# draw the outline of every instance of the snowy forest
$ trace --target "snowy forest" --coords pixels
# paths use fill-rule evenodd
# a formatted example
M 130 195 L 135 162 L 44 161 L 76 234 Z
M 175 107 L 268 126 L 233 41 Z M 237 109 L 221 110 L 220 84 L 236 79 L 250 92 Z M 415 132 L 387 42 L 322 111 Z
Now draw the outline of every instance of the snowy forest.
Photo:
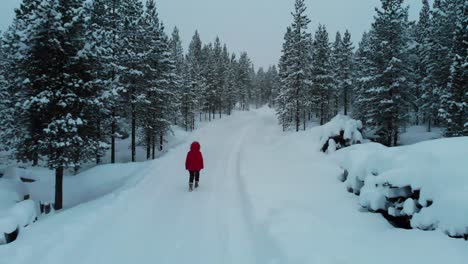
M 275 263 L 364 264 L 468 264 L 468 0 L 291 0 L 285 1 L 223 0 L 2 0 L 0 4 L 0 213 L 0 263 L 24 264 L 37 263 L 57 264 L 134 263 L 251 264 Z
M 312 21 L 307 17 L 305 0 L 297 1 L 293 13 L 294 21 L 287 29 L 284 39 L 283 52 L 279 65 L 279 73 L 281 80 L 279 95 L 276 99 L 279 119 L 284 128 L 306 129 L 306 123 L 316 116 L 322 125 L 329 121 L 340 112 L 363 121 L 369 132 L 368 137 L 373 138 L 387 146 L 397 146 L 400 132 L 405 126 L 426 124 L 429 132 L 433 126 L 443 127 L 445 137 L 468 136 L 467 45 L 468 33 L 467 29 L 468 13 L 466 1 L 448 0 L 435 0 L 432 7 L 427 0 L 423 0 L 423 7 L 418 21 L 408 21 L 408 9 L 403 0 L 383 0 L 374 17 L 374 21 L 369 29 L 363 36 L 356 49 L 347 30 L 344 34 L 337 32 L 332 42 L 325 25 L 320 25 L 314 35 L 308 31 L 308 24 Z
M 188 130 L 195 129 L 195 119 L 215 119 L 231 112 L 237 104 L 245 111 L 253 104 L 257 106 L 272 102 L 273 96 L 272 92 L 278 79 L 275 65 L 266 70 L 261 68 L 256 71 L 247 53 L 231 54 L 217 37 L 213 43 L 203 44 L 197 31 L 194 35 L 188 50 L 185 54 L 178 31 L 175 27 L 170 37 L 166 34 L 163 22 L 159 20 L 155 2 L 151 0 L 147 1 L 145 7 L 140 0 L 100 0 L 92 1 L 24 0 L 21 5 L 12 24 L 1 40 L 0 90 L 1 104 L 0 114 L 2 149 L 14 149 L 15 159 L 38 165 L 40 159 L 46 161 L 48 167 L 55 169 L 58 180 L 63 176 L 63 170 L 69 168 L 78 171 L 83 163 L 92 162 L 100 163 L 104 152 L 111 149 L 111 163 L 115 163 L 115 140 L 129 133 L 131 138 L 130 159 L 135 162 L 137 145 L 146 147 L 147 159 L 154 159 L 157 149 L 162 150 L 166 135 L 171 132 L 171 125 L 179 125 Z M 60 208 L 61 195 L 59 190 L 55 207 Z

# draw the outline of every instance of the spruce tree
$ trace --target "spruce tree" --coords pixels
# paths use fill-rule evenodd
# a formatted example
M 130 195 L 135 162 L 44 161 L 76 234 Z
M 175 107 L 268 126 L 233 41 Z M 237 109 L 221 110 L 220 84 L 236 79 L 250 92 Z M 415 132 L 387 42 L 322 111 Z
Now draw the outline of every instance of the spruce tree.
M 414 34 L 413 39 L 415 46 L 411 55 L 413 59 L 413 63 L 411 64 L 411 68 L 414 77 L 413 80 L 412 102 L 415 118 L 415 124 L 419 125 L 424 118 L 424 111 L 422 107 L 427 100 L 423 100 L 423 95 L 426 89 L 425 87 L 424 78 L 426 78 L 427 72 L 426 58 L 427 54 L 427 46 L 430 34 L 430 8 L 428 0 L 422 0 L 423 6 L 419 15 L 419 20 L 414 30 Z
M 348 115 L 350 108 L 350 102 L 352 95 L 351 96 L 352 89 L 354 85 L 354 80 L 352 72 L 353 68 L 353 61 L 354 49 L 353 44 L 351 39 L 351 35 L 348 30 L 346 30 L 343 38 L 342 45 L 339 62 L 340 64 L 340 77 L 341 83 L 340 81 L 341 86 L 339 88 L 342 95 L 342 102 L 344 110 L 344 114 Z
M 283 128 L 287 128 L 291 125 L 291 121 L 294 123 L 296 131 L 298 132 L 303 119 L 305 128 L 305 114 L 307 110 L 307 95 L 310 85 L 309 75 L 310 57 L 310 34 L 306 31 L 310 20 L 305 13 L 307 8 L 304 0 L 295 0 L 295 11 L 292 13 L 293 17 L 293 22 L 285 36 L 285 42 L 283 46 L 283 55 L 280 62 L 280 74 L 282 81 L 282 86 L 278 100 L 278 115 Z
M 181 40 L 179 35 L 179 31 L 177 27 L 174 27 L 170 40 L 169 47 L 170 45 L 170 54 L 171 54 L 170 58 L 174 63 L 174 67 L 175 73 L 173 76 L 175 86 L 174 89 L 174 93 L 176 97 L 176 101 L 177 103 L 176 108 L 178 109 L 177 114 L 174 118 L 174 124 L 176 125 L 178 124 L 178 120 L 183 119 L 182 112 L 183 114 L 183 106 L 182 102 L 184 87 L 184 78 L 186 78 L 186 70 L 184 57 L 184 53 Z
M 141 64 L 144 54 L 144 49 L 145 33 L 142 26 L 143 6 L 141 2 L 137 0 L 128 0 L 122 2 L 118 11 L 121 15 L 123 19 L 120 34 L 122 48 L 121 58 L 123 67 L 121 74 L 123 87 L 126 89 L 126 97 L 127 109 L 125 109 L 127 115 L 130 120 L 131 126 L 131 161 L 136 162 L 137 130 L 137 111 L 140 110 L 137 105 L 144 103 L 143 99 L 145 95 L 144 87 L 141 85 L 143 73 L 142 68 L 145 66 Z
M 468 34 L 467 30 L 468 26 L 468 5 L 462 1 L 457 1 L 454 3 L 456 11 L 456 28 L 454 33 L 453 44 L 450 53 L 450 58 L 452 58 L 452 63 L 450 69 L 450 77 L 447 86 L 446 92 L 442 94 L 441 101 L 441 107 L 439 110 L 439 115 L 447 127 L 445 133 L 447 137 L 468 136 L 468 93 L 467 89 L 468 79 L 467 69 L 468 61 L 467 47 L 468 39 Z
M 193 98 L 187 98 L 187 100 L 192 100 L 194 103 L 193 116 L 191 117 L 190 124 L 191 129 L 195 129 L 195 116 L 196 112 L 199 112 L 199 117 L 201 122 L 202 114 L 202 104 L 203 106 L 202 98 L 205 85 L 203 77 L 202 58 L 202 43 L 198 31 L 196 31 L 189 46 L 188 51 L 186 57 L 188 81 L 189 87 L 185 89 L 187 89 L 187 94 L 193 95 Z
M 334 115 L 336 110 L 334 108 L 336 96 L 336 90 L 332 65 L 332 52 L 327 31 L 324 25 L 320 25 L 315 35 L 315 39 L 313 45 L 312 60 L 313 60 L 311 73 L 312 75 L 312 93 L 314 105 L 318 106 L 318 113 L 320 120 L 320 124 L 322 125 L 329 121 Z
M 252 86 L 252 82 L 251 69 L 252 63 L 246 52 L 242 52 L 239 59 L 237 72 L 238 88 L 238 97 L 237 101 L 239 102 L 241 110 L 249 110 L 250 97 Z
M 83 7 L 83 1 L 77 0 L 72 1 L 46 0 L 39 4 L 29 17 L 30 26 L 24 31 L 22 41 L 29 47 L 24 56 L 24 65 L 25 75 L 30 77 L 27 85 L 18 87 L 17 107 L 15 113 L 19 120 L 18 127 L 30 127 L 32 123 L 36 133 L 31 135 L 31 130 L 21 130 L 20 139 L 17 146 L 18 158 L 23 159 L 22 151 L 32 148 L 38 150 L 38 155 L 46 158 L 48 166 L 56 171 L 56 184 L 55 209 L 62 209 L 62 186 L 64 170 L 68 168 L 78 169 L 82 163 L 95 160 L 97 148 L 100 144 L 94 121 L 94 113 L 99 106 L 100 94 L 92 85 L 92 78 L 86 56 L 85 27 L 85 13 Z M 32 136 L 36 138 L 31 140 Z
M 369 113 L 368 124 L 379 129 L 380 141 L 386 145 L 393 146 L 398 144 L 399 132 L 400 127 L 405 123 L 406 119 L 407 98 L 406 97 L 406 73 L 405 62 L 407 46 L 407 40 L 405 37 L 405 29 L 407 28 L 408 8 L 403 6 L 403 0 L 382 0 L 382 5 L 381 9 L 376 9 L 375 21 L 372 25 L 374 37 L 371 44 L 375 53 L 371 56 L 371 60 L 376 70 L 373 83 L 369 90 L 368 94 L 371 100 L 371 107 Z

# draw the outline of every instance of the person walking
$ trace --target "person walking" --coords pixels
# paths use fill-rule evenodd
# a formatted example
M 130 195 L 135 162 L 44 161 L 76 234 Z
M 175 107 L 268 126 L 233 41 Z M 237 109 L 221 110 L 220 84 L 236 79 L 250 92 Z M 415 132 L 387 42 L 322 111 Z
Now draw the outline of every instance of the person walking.
M 185 165 L 187 171 L 188 169 L 190 177 L 189 180 L 189 192 L 193 191 L 193 187 L 197 188 L 199 187 L 199 183 L 200 171 L 205 168 L 204 167 L 203 156 L 200 150 L 200 143 L 196 141 L 194 141 L 191 145 L 190 150 L 187 154 Z M 195 180 L 195 187 L 193 184 Z

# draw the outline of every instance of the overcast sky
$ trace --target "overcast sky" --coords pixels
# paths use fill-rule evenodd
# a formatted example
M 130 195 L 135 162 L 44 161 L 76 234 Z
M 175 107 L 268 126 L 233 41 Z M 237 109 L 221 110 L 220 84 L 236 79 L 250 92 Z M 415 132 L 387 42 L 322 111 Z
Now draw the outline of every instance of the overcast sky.
M 166 30 L 169 35 L 174 26 L 178 25 L 185 48 L 197 28 L 204 42 L 212 41 L 218 35 L 223 42 L 227 43 L 229 49 L 234 52 L 247 51 L 252 59 L 256 66 L 266 66 L 277 63 L 280 55 L 285 29 L 291 22 L 291 12 L 294 6 L 294 0 L 156 0 L 160 15 L 166 26 Z M 343 31 L 349 29 L 357 46 L 362 33 L 368 29 L 373 19 L 374 7 L 380 6 L 380 0 L 306 0 L 308 8 L 307 13 L 312 21 L 309 27 L 315 29 L 318 23 L 325 24 L 330 34 L 330 38 L 333 39 L 337 30 Z M 14 15 L 13 11 L 22 0 L 0 0 L 0 30 L 6 30 Z M 413 20 L 417 18 L 421 5 L 421 0 L 406 0 L 410 7 L 410 16 Z

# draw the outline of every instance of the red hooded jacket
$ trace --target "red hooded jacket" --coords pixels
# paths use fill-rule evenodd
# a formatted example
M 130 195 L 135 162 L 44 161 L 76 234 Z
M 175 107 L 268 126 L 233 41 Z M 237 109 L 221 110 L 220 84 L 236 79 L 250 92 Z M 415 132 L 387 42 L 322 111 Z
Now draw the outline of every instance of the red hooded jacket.
M 200 145 L 199 143 L 195 141 L 191 145 L 190 151 L 188 152 L 186 160 L 185 166 L 188 171 L 199 171 L 203 169 L 204 168 L 203 157 L 201 152 L 200 151 Z

